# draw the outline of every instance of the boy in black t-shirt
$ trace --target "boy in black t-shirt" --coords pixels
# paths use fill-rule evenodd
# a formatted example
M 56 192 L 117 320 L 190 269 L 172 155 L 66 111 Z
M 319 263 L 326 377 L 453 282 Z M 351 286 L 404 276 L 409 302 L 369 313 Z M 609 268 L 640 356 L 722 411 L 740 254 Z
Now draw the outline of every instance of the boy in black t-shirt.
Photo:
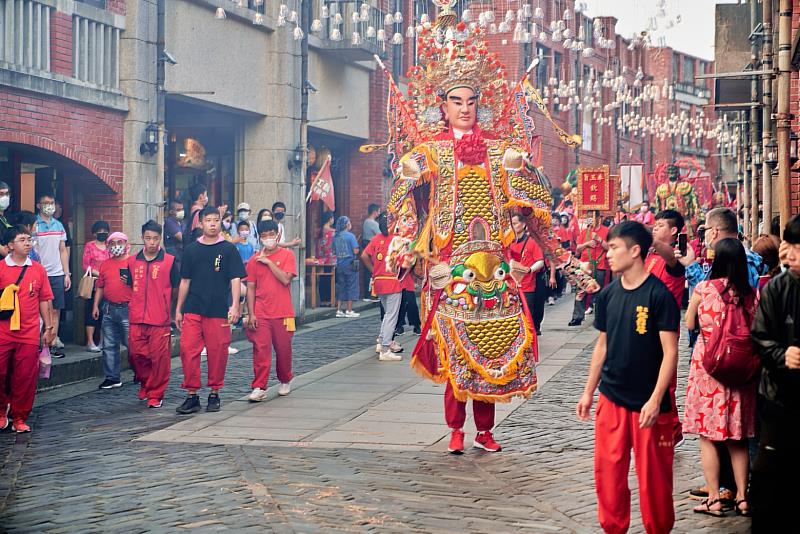
M 200 358 L 203 347 L 207 348 L 208 385 L 211 389 L 206 410 L 210 412 L 220 411 L 219 390 L 223 387 L 231 334 L 230 325 L 237 322 L 239 318 L 240 281 L 246 274 L 241 258 L 235 246 L 220 236 L 221 222 L 219 211 L 211 206 L 200 210 L 199 219 L 203 234 L 198 240 L 186 246 L 181 267 L 181 278 L 176 309 L 175 322 L 182 333 L 180 339 L 180 353 L 184 377 L 182 388 L 188 390 L 189 396 L 176 411 L 181 414 L 195 413 L 200 410 L 200 401 L 196 392 L 201 386 Z M 232 304 L 228 306 L 230 295 Z
M 633 448 L 639 485 L 641 515 L 647 532 L 669 532 L 674 524 L 673 487 L 673 436 L 668 389 L 676 369 L 679 311 L 674 298 L 663 283 L 647 271 L 644 261 L 652 243 L 652 235 L 640 222 L 625 221 L 613 228 L 608 237 L 608 261 L 613 273 L 621 275 L 602 291 L 596 299 L 595 326 L 600 332 L 592 357 L 587 384 L 576 409 L 578 419 L 590 421 L 594 393 L 599 383 L 600 395 L 596 412 L 595 445 L 595 474 L 599 521 L 605 532 L 627 532 L 630 522 L 630 491 L 628 485 L 631 446 Z

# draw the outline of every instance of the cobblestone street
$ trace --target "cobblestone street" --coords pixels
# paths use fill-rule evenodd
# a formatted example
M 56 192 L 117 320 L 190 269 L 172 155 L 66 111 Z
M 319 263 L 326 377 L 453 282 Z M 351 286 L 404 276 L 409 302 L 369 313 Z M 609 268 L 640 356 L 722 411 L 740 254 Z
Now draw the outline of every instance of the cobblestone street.
M 492 455 L 472 450 L 460 457 L 443 454 L 441 443 L 421 447 L 362 446 L 346 447 L 315 442 L 258 442 L 221 444 L 158 438 L 159 432 L 181 434 L 171 428 L 207 427 L 232 434 L 236 427 L 218 424 L 217 418 L 245 415 L 308 401 L 315 387 L 302 385 L 304 376 L 327 377 L 360 351 L 360 362 L 383 380 L 399 382 L 406 396 L 427 391 L 428 383 L 403 377 L 409 361 L 379 365 L 370 355 L 379 323 L 375 310 L 356 320 L 325 320 L 301 330 L 295 338 L 295 368 L 300 386 L 291 396 L 254 406 L 236 400 L 248 393 L 251 374 L 250 351 L 244 350 L 230 359 L 222 412 L 180 419 L 173 410 L 184 395 L 179 388 L 181 369 L 175 369 L 163 410 L 148 410 L 136 400 L 136 387 L 128 382 L 121 390 L 80 392 L 79 386 L 42 394 L 31 420 L 34 433 L 18 436 L 8 432 L 0 434 L 0 530 L 14 532 L 140 532 L 233 530 L 239 532 L 597 532 L 592 463 L 592 426 L 576 421 L 573 407 L 583 386 L 591 347 L 592 330 L 565 327 L 572 302 L 567 298 L 547 310 L 541 347 L 548 355 L 540 367 L 541 389 L 530 401 L 516 406 L 497 427 L 496 434 L 505 451 Z M 746 532 L 750 525 L 737 517 L 718 519 L 693 514 L 685 492 L 701 483 L 697 441 L 691 436 L 676 455 L 675 496 L 677 515 L 676 532 Z M 306 428 L 299 419 L 320 419 L 337 410 L 363 413 L 376 403 L 354 401 L 377 387 L 365 376 L 362 382 L 342 386 L 340 400 L 327 406 L 317 402 L 317 414 L 297 415 L 295 428 Z M 437 432 L 446 433 L 440 412 L 418 411 L 404 400 L 395 405 L 399 433 L 413 434 L 417 426 L 437 427 Z M 680 403 L 682 399 L 689 356 L 685 347 L 681 353 Z M 268 415 L 255 422 L 267 436 L 273 426 Z M 642 532 L 635 500 L 631 531 Z M 416 336 L 402 336 L 407 355 Z

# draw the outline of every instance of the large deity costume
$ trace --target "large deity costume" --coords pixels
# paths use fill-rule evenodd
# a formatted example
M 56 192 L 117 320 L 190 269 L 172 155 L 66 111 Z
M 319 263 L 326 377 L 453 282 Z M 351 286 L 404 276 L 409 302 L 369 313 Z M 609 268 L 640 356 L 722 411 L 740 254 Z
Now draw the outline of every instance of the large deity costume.
M 546 180 L 528 160 L 530 119 L 519 109 L 519 89 L 514 95 L 506 82 L 504 67 L 487 48 L 481 28 L 467 28 L 464 22 L 454 26 L 454 18 L 445 4 L 434 27 L 425 27 L 418 38 L 418 65 L 411 70 L 407 100 L 395 91 L 389 106 L 395 125 L 389 151 L 403 156 L 394 164 L 396 179 L 387 208 L 396 233 L 386 265 L 400 276 L 416 275 L 424 280 L 422 295 L 423 329 L 412 356 L 412 367 L 423 376 L 447 385 L 445 395 L 445 416 L 454 436 L 459 432 L 462 450 L 466 400 L 471 398 L 479 436 L 474 443 L 488 450 L 500 450 L 490 435 L 494 422 L 494 402 L 509 402 L 515 396 L 529 397 L 537 387 L 536 367 L 537 357 L 536 335 L 525 308 L 524 299 L 511 272 L 516 263 L 509 248 L 515 237 L 511 225 L 511 214 L 522 214 L 532 236 L 551 260 L 566 267 L 576 280 L 591 291 L 596 289 L 549 233 L 552 201 Z M 476 117 L 467 128 L 458 129 L 445 122 L 443 106 L 452 92 L 465 88 L 475 101 Z M 461 452 L 452 439 L 450 452 Z
M 693 238 L 693 227 L 697 217 L 700 213 L 700 208 L 697 195 L 692 184 L 687 181 L 679 179 L 679 168 L 675 165 L 669 165 L 667 172 L 668 181 L 658 186 L 656 190 L 656 198 L 659 211 L 670 209 L 676 210 L 683 215 L 687 223 L 687 230 Z

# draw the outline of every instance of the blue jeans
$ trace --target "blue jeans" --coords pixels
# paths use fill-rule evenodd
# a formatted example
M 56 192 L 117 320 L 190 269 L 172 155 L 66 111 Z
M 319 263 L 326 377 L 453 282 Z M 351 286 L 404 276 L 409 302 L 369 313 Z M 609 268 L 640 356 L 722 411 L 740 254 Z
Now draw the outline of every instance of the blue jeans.
M 101 306 L 102 316 L 102 324 L 101 329 L 103 338 L 102 343 L 103 369 L 106 379 L 116 382 L 120 381 L 121 366 L 120 357 L 120 343 L 124 344 L 128 349 L 129 323 L 129 313 L 127 304 L 117 305 L 104 301 Z

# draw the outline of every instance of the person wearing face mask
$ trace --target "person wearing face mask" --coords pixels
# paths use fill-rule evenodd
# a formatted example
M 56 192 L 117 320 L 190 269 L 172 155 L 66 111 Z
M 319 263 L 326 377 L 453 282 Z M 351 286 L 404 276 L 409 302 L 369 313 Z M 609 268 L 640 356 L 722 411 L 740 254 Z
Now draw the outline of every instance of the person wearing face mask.
M 246 202 L 242 202 L 237 207 L 236 214 L 237 212 L 237 227 L 239 222 L 246 222 L 248 225 L 248 229 L 249 233 L 246 240 L 253 248 L 253 250 L 258 250 L 258 234 L 256 224 L 256 222 L 249 220 L 252 213 L 250 205 Z
M 241 220 L 237 224 L 237 233 L 238 239 L 234 239 L 234 243 L 244 263 L 245 263 L 252 257 L 255 252 L 255 248 L 250 244 L 250 226 L 249 221 Z
M 609 232 L 608 228 L 598 224 L 599 212 L 594 212 L 594 216 L 586 218 L 585 226 L 580 232 L 577 238 L 576 252 L 582 262 L 587 263 L 591 266 L 591 274 L 601 288 L 605 285 L 605 280 L 608 269 L 606 254 L 608 249 L 607 238 Z M 593 313 L 591 295 L 587 293 L 583 294 L 579 292 L 576 296 L 572 318 L 567 326 L 580 326 L 586 315 Z
M 7 211 L 10 205 L 11 198 L 10 195 L 10 186 L 5 182 L 0 180 L 0 231 L 4 231 L 12 226 L 7 219 Z M 5 246 L 0 246 L 0 257 L 5 257 L 8 251 Z
M 164 247 L 166 251 L 177 259 L 182 256 L 183 246 L 183 231 L 182 222 L 185 216 L 185 212 L 183 206 L 180 202 L 174 200 L 170 202 L 168 212 L 164 222 Z
M 39 213 L 37 220 L 37 233 L 34 247 L 42 265 L 47 272 L 53 294 L 53 312 L 52 323 L 56 335 L 54 343 L 51 347 L 51 355 L 58 358 L 65 356 L 61 350 L 64 346 L 58 336 L 61 310 L 65 308 L 66 303 L 65 296 L 71 285 L 71 277 L 69 267 L 69 252 L 66 245 L 67 239 L 66 229 L 59 220 L 54 217 L 56 211 L 55 196 L 50 193 L 44 193 L 39 196 L 37 206 Z
M 334 248 L 337 259 L 335 288 L 337 300 L 337 306 L 336 317 L 358 318 L 360 314 L 352 310 L 353 301 L 357 301 L 359 297 L 358 265 L 357 260 L 360 251 L 357 240 L 350 230 L 352 226 L 347 216 L 340 216 L 336 224 L 336 233 L 334 237 Z
M 654 214 L 650 210 L 649 200 L 644 200 L 639 209 L 639 213 L 636 213 L 635 220 L 649 227 L 653 226 L 655 223 L 655 218 Z
M 107 221 L 99 220 L 92 225 L 91 231 L 95 239 L 87 243 L 84 248 L 82 264 L 84 273 L 91 273 L 92 276 L 98 277 L 101 264 L 109 258 L 109 251 L 107 245 L 107 241 L 110 231 L 110 227 Z M 86 346 L 87 351 L 95 353 L 102 351 L 95 343 L 95 329 L 101 326 L 101 318 L 95 319 L 92 314 L 93 309 L 94 291 L 92 297 L 86 300 L 85 305 L 85 326 L 87 343 Z
M 113 232 L 108 238 L 109 259 L 101 263 L 97 280 L 92 315 L 96 321 L 102 316 L 102 356 L 105 379 L 100 385 L 99 389 L 109 389 L 121 387 L 120 345 L 124 344 L 128 349 L 129 329 L 129 304 L 132 295 L 131 278 L 128 259 L 129 245 L 127 236 L 121 232 Z M 133 362 L 129 362 L 136 378 L 138 376 Z
M 233 223 L 233 217 L 231 212 L 224 212 L 222 219 L 222 229 L 221 234 L 223 238 L 230 242 L 234 243 L 234 237 L 236 228 Z M 238 236 L 236 236 L 236 240 L 238 240 Z
M 295 329 L 295 318 L 290 289 L 291 281 L 297 274 L 296 259 L 294 253 L 278 245 L 278 225 L 273 221 L 263 221 L 258 224 L 259 235 L 262 243 L 262 250 L 247 262 L 247 299 L 248 317 L 246 322 L 248 338 L 253 345 L 253 358 L 254 378 L 251 385 L 253 389 L 248 398 L 252 402 L 259 402 L 265 400 L 273 348 L 275 353 L 276 370 L 279 381 L 278 394 L 284 396 L 291 392 L 292 368 L 292 339 Z
M 287 242 L 284 221 L 286 213 L 286 207 L 284 203 L 280 201 L 278 201 L 273 204 L 272 209 L 273 216 L 278 225 L 278 238 L 279 246 L 284 247 L 295 247 L 299 245 L 301 241 L 299 237 L 297 237 Z

